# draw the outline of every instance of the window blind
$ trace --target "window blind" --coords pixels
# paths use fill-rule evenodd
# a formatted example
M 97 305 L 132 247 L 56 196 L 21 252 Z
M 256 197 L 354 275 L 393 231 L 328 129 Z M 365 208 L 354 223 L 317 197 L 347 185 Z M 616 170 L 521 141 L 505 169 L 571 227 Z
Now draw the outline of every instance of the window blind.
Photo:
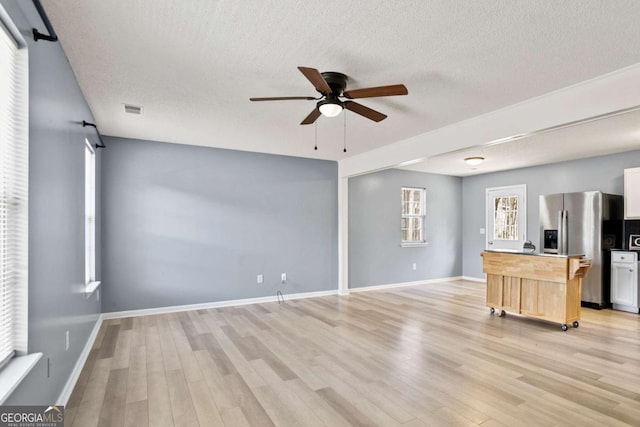
M 18 44 L 0 20 L 0 364 L 6 361 L 16 352 L 26 352 L 26 305 L 27 279 L 28 185 L 28 122 L 27 101 L 28 79 L 26 73 L 26 51 L 19 49 Z

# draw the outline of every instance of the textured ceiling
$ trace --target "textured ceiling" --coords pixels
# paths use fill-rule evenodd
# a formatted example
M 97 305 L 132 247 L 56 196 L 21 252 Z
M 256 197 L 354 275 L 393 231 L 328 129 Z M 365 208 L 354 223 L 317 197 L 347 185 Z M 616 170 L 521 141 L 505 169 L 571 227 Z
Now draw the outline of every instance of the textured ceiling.
M 640 107 L 632 110 L 564 125 L 557 128 L 540 130 L 530 135 L 492 142 L 436 155 L 414 164 L 400 168 L 402 169 L 458 176 L 467 176 L 546 164 L 640 149 Z M 485 160 L 481 165 L 470 167 L 463 162 L 466 157 L 482 156 Z
M 204 0 L 174 1 L 162 0 L 42 0 L 102 133 L 108 135 L 336 160 L 386 145 L 488 112 L 640 62 L 640 3 L 636 0 L 599 1 L 513 0 L 380 1 Z M 324 71 L 340 71 L 350 76 L 349 89 L 404 82 L 410 93 L 406 96 L 361 100 L 364 104 L 390 116 L 378 124 L 348 112 L 346 124 L 348 153 L 342 153 L 344 117 L 319 119 L 317 127 L 319 150 L 314 152 L 314 126 L 299 126 L 300 121 L 315 107 L 313 101 L 249 102 L 248 97 L 275 96 L 316 96 L 313 87 L 295 67 L 309 66 Z M 143 116 L 124 115 L 124 102 L 144 107 Z

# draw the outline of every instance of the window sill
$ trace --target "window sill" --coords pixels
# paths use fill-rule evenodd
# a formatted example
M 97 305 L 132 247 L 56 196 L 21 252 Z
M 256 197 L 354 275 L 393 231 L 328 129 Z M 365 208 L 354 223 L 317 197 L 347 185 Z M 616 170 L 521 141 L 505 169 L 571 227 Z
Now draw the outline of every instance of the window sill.
M 100 285 L 102 281 L 95 281 L 88 283 L 85 287 L 85 295 L 87 299 L 91 297 L 91 296 Z
M 419 243 L 401 243 L 400 247 L 424 247 L 428 246 L 429 243 L 427 242 L 421 242 Z
M 33 368 L 41 357 L 43 353 L 34 353 L 28 355 L 16 357 L 10 360 L 6 366 L 0 372 L 0 405 L 2 405 L 5 401 Z

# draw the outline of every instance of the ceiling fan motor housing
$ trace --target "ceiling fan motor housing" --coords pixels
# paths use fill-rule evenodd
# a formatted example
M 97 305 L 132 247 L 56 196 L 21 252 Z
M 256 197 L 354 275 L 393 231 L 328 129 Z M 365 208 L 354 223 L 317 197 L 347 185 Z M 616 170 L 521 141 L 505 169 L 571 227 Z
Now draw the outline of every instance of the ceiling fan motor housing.
M 345 89 L 346 89 L 348 78 L 346 75 L 338 72 L 322 72 L 321 74 L 331 89 L 333 94 L 337 97 L 337 96 L 341 96 Z

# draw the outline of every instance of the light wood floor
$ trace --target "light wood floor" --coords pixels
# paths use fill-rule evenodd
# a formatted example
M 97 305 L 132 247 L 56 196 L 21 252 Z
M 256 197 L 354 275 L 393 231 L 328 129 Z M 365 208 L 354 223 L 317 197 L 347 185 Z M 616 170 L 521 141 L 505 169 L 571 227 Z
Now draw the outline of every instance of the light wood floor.
M 384 291 L 374 291 L 286 302 L 204 310 L 105 321 L 66 409 L 67 426 L 265 426 L 499 426 L 597 426 L 640 425 L 640 316 L 629 313 L 583 309 L 580 328 L 561 333 L 559 325 L 508 315 L 504 318 L 490 316 L 484 304 L 484 284 L 458 281 Z

